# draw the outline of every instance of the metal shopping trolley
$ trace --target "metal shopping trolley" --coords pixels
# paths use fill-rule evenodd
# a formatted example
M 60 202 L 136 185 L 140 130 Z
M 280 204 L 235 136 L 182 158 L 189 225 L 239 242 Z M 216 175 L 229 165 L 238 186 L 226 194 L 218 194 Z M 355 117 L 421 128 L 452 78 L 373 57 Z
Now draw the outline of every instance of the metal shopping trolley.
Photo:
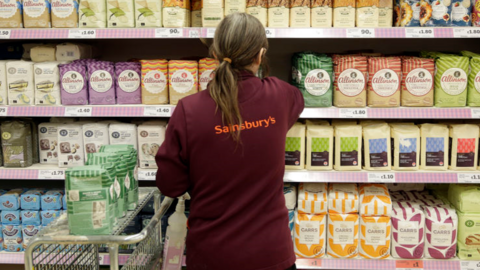
M 163 246 L 161 230 L 161 219 L 172 203 L 173 199 L 166 197 L 160 205 L 160 191 L 156 188 L 139 187 L 139 203 L 135 211 L 128 211 L 127 215 L 118 221 L 112 235 L 84 236 L 69 235 L 67 215 L 63 214 L 39 233 L 36 237 L 31 240 L 25 251 L 25 270 L 45 270 L 49 269 L 72 270 L 96 270 L 100 268 L 100 260 L 99 245 L 107 245 L 111 270 L 119 270 L 119 246 L 136 244 L 136 247 L 121 269 L 129 270 L 160 269 Z M 153 196 L 155 213 L 149 224 L 139 234 L 123 236 L 119 235 Z

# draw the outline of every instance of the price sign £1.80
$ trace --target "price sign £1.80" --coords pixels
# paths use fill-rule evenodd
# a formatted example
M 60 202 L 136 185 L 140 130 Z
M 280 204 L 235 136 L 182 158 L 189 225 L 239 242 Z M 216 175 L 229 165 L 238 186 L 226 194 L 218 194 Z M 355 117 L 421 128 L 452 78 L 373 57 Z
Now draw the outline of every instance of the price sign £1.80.
M 363 108 L 359 108 L 361 109 L 340 109 L 339 113 L 339 117 L 342 118 L 367 118 L 368 116 L 367 109 Z

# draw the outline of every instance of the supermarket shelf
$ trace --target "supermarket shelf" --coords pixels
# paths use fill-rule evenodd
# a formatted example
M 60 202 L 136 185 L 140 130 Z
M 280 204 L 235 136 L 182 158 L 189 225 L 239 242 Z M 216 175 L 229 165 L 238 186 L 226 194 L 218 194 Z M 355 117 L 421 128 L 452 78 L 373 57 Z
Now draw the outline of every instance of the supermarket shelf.
M 0 254 L 0 265 L 5 264 L 24 264 L 24 252 L 9 252 L 1 251 Z M 99 256 L 99 261 L 100 265 L 110 265 L 110 257 L 108 253 L 100 253 Z M 121 265 L 125 264 L 128 259 L 130 255 L 128 254 L 120 254 L 119 257 L 119 264 Z
M 480 108 L 438 108 L 434 107 L 414 108 L 398 107 L 400 108 L 341 108 L 332 107 L 328 108 L 305 108 L 299 118 L 362 118 L 375 119 L 375 118 L 388 119 L 459 119 L 480 118 Z
M 0 116 L 49 117 L 54 116 L 61 117 L 65 116 L 66 117 L 170 117 L 172 114 L 175 106 L 171 105 L 84 105 L 80 106 L 0 106 Z
M 212 38 L 215 32 L 215 28 L 145 28 L 91 29 L 80 28 L 70 29 L 52 29 L 0 29 L 0 39 L 128 39 L 181 38 Z M 266 34 L 268 38 L 480 38 L 480 31 L 472 27 L 444 28 L 432 28 L 420 27 L 418 28 L 266 28 Z

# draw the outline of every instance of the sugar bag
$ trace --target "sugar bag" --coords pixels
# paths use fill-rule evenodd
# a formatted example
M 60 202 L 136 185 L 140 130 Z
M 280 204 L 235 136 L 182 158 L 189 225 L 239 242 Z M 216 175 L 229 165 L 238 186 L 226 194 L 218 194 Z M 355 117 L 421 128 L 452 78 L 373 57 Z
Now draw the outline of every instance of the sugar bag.
M 313 0 L 311 2 L 311 27 L 332 27 L 333 23 L 333 1 Z
M 389 191 L 390 193 L 391 198 L 392 202 L 393 203 L 397 201 L 401 201 L 405 200 L 405 198 L 401 192 Z
M 393 149 L 392 162 L 394 170 L 405 171 L 413 171 L 418 170 L 420 161 L 420 130 L 417 126 L 413 125 L 397 125 L 395 126 L 391 126 L 391 145 Z
M 480 185 L 462 184 L 450 184 L 448 191 L 448 199 L 454 207 L 458 210 L 462 212 L 469 213 L 473 212 L 478 214 L 480 207 Z
M 358 189 L 356 184 L 346 183 L 330 183 L 328 190 L 328 214 L 351 214 L 358 213 L 359 207 Z
M 284 185 L 284 189 L 283 189 L 286 205 L 287 209 L 290 210 L 294 210 L 296 206 L 297 202 L 297 190 L 295 185 L 294 184 L 286 183 Z
M 106 1 L 96 0 L 79 0 L 79 28 L 106 28 L 107 24 L 106 9 Z
M 392 209 L 392 202 L 387 188 L 385 184 L 361 184 L 360 187 L 360 211 L 359 211 L 361 215 L 378 216 L 383 215 L 390 216 Z
M 390 131 L 390 127 L 385 123 L 383 124 L 375 124 L 363 127 L 363 132 L 364 154 L 365 168 L 367 170 L 391 170 L 391 158 Z
M 266 0 L 261 0 L 257 1 L 251 0 L 246 0 L 246 8 L 245 12 L 253 16 L 259 20 L 265 28 L 267 25 L 267 19 L 268 15 L 267 11 L 268 7 L 268 1 Z
M 358 256 L 359 234 L 359 214 L 331 214 L 331 212 L 328 216 L 328 231 L 327 235 L 328 239 L 327 250 L 328 255 L 334 258 L 354 258 Z
M 160 59 L 156 60 L 140 60 L 141 65 L 142 81 L 141 85 L 142 87 L 141 98 L 142 96 L 142 104 L 168 104 L 169 100 L 168 92 L 168 61 L 164 59 Z
M 391 222 L 389 216 L 363 216 L 363 214 L 360 218 L 360 245 L 359 252 L 361 257 L 368 259 L 385 259 L 390 257 L 390 249 L 391 227 Z
M 425 244 L 424 232 L 425 222 L 425 216 L 423 210 L 413 207 L 409 207 L 405 204 L 400 204 L 393 207 L 391 220 L 392 226 L 392 257 L 406 259 L 419 259 L 423 257 Z
M 290 17 L 290 1 L 287 0 L 279 1 L 268 0 L 268 4 L 267 2 L 268 8 L 268 24 L 267 22 L 268 27 L 289 27 L 290 20 L 289 15 Z
M 20 203 L 21 209 L 26 210 L 40 210 L 41 208 L 41 197 L 44 193 L 44 191 L 39 189 L 33 189 L 27 191 L 20 196 Z
M 2 227 L 3 239 L 3 249 L 8 252 L 19 252 L 23 251 L 23 244 L 22 225 L 3 225 Z
M 479 125 L 467 124 L 456 124 L 450 126 L 450 148 L 451 156 L 449 160 L 450 165 L 449 168 L 451 170 L 460 170 L 464 171 L 469 170 L 476 170 L 478 162 L 478 151 L 479 129 Z
M 20 195 L 25 191 L 22 189 L 12 189 L 7 192 L 0 195 L 0 210 L 2 211 L 11 210 L 11 211 L 20 209 Z
M 370 57 L 368 60 L 368 70 L 369 74 L 368 87 L 368 105 L 371 107 L 396 107 L 400 106 L 400 84 L 402 76 L 402 65 L 400 57 Z
M 440 107 L 461 107 L 466 106 L 467 90 L 466 92 L 468 80 L 467 74 L 469 73 L 469 58 L 467 57 L 451 55 L 440 55 L 436 62 L 435 87 L 435 106 Z M 443 1 L 437 0 L 436 1 L 441 3 Z
M 326 222 L 327 216 L 325 215 L 302 214 L 297 212 L 295 216 L 294 250 L 297 257 L 306 258 L 320 258 L 325 255 L 326 247 Z
M 55 190 L 50 190 L 41 196 L 41 206 L 42 210 L 58 210 L 62 209 L 62 203 L 63 191 Z
M 442 207 L 425 207 L 425 227 L 426 231 L 425 235 L 426 239 L 425 244 L 425 258 L 442 259 L 447 259 L 455 257 L 457 238 L 457 223 L 458 225 L 457 215 L 454 209 L 450 209 Z
M 333 0 L 333 27 L 338 28 L 338 27 L 347 28 L 351 27 L 351 28 L 355 27 L 356 1 L 354 0 Z
M 293 170 L 300 170 L 305 168 L 305 125 L 300 123 L 295 123 L 292 127 L 287 133 L 285 151 L 285 168 Z
M 59 65 L 60 76 L 61 82 L 61 95 L 62 105 L 84 105 L 88 104 L 88 85 L 86 77 L 86 69 L 85 65 L 80 64 L 76 63 L 71 63 L 69 64 L 63 64 Z
M 24 0 L 22 6 L 23 4 L 23 20 L 25 28 L 51 28 L 51 6 L 50 1 L 46 0 L 36 0 L 38 1 L 30 0 Z
M 358 125 L 340 125 L 335 127 L 335 170 L 361 170 L 362 159 L 361 155 L 362 143 L 362 127 Z
M 37 225 L 37 226 L 41 225 L 41 219 L 40 212 L 37 210 L 22 210 L 21 213 L 21 220 L 23 225 Z
M 162 0 L 134 0 L 135 10 L 135 25 L 137 28 L 150 27 L 162 27 Z
M 40 163 L 51 164 L 58 164 L 58 123 L 52 123 L 46 122 L 48 123 L 42 123 L 38 125 L 39 131 L 39 143 Z
M 84 165 L 84 161 L 85 159 L 83 146 L 84 148 L 83 138 L 82 133 L 83 135 L 82 125 L 78 124 L 63 124 L 58 126 L 58 157 L 59 155 L 58 162 L 59 167 L 68 167 L 79 166 Z
M 23 28 L 23 22 L 22 17 L 23 10 L 22 1 L 18 0 L 14 1 L 6 0 L 1 0 L 0 2 L 4 11 L 1 15 L 0 18 L 0 27 L 5 28 Z M 0 249 L 1 251 L 1 246 Z
M 2 145 L 3 163 L 4 167 L 28 167 L 32 165 L 33 161 L 32 131 L 29 123 L 22 121 L 6 121 L 1 123 L 0 129 L 2 134 L 1 141 Z
M 89 98 L 89 104 L 95 105 L 112 104 L 116 104 L 115 93 L 115 86 L 114 79 L 115 75 L 114 70 L 114 65 L 112 62 L 102 61 L 96 61 L 94 62 L 90 62 L 86 64 L 88 72 L 89 78 L 88 88 Z
M 123 144 L 132 145 L 135 150 L 137 149 L 137 126 L 133 124 L 110 124 L 109 128 L 110 140 L 110 144 L 114 145 L 117 144 Z
M 219 64 L 217 60 L 210 58 L 203 58 L 199 60 L 198 68 L 199 66 L 199 91 L 206 90 L 207 90 L 208 83 L 214 78 L 215 74 L 215 70 Z
M 116 90 L 117 104 L 141 104 L 141 67 L 140 63 L 134 62 L 115 62 L 116 85 L 115 83 Z
M 23 248 L 26 249 L 31 240 L 32 239 L 42 230 L 43 226 L 37 225 L 25 225 L 25 223 L 22 227 L 23 243 Z
M 82 126 L 83 134 L 83 139 L 85 155 L 86 160 L 88 160 L 87 153 L 95 153 L 99 151 L 102 145 L 107 145 L 110 143 L 109 130 L 109 125 L 104 123 L 92 123 L 90 124 L 85 124 Z
M 332 106 L 333 73 L 333 66 L 332 59 L 324 54 L 319 54 L 311 52 L 295 53 L 292 58 L 292 85 L 300 89 L 304 97 L 306 107 L 328 107 Z
M 300 183 L 298 187 L 298 212 L 308 214 L 316 214 L 318 215 L 327 213 L 328 204 L 327 193 L 327 183 Z
M 170 60 L 168 64 L 169 77 L 168 75 L 169 85 L 168 85 L 170 100 L 170 104 L 176 105 L 181 98 L 191 95 L 198 92 L 198 63 L 195 61 Z
M 430 200 L 435 198 L 432 195 L 426 194 L 421 193 L 417 191 L 404 191 L 403 194 L 407 201 L 421 200 L 423 199 Z
M 193 27 L 201 27 L 203 26 L 202 17 L 202 0 L 191 0 L 190 22 L 192 28 Z
M 148 125 L 139 125 L 137 131 L 138 129 L 138 143 L 140 148 L 139 155 L 139 168 L 157 168 L 155 157 L 160 147 L 165 139 L 166 126 Z
M 366 89 L 368 77 L 368 72 L 367 57 L 363 56 L 349 55 L 341 56 L 334 57 L 334 69 L 335 73 L 334 90 L 334 98 L 333 96 L 334 105 L 338 107 L 365 107 L 367 104 L 367 94 Z
M 107 1 L 107 28 L 131 28 L 135 27 L 135 15 L 134 4 L 133 0 L 115 0 L 111 1 Z
M 372 1 L 368 0 L 356 0 L 356 26 L 359 27 L 379 27 L 378 23 L 379 15 L 379 11 L 378 9 L 379 5 L 379 1 L 377 0 Z
M 21 61 L 10 61 L 6 63 L 8 91 L 8 105 L 27 105 L 34 104 L 34 83 L 33 66 L 33 62 Z
M 332 170 L 333 166 L 333 146 L 334 142 L 333 137 L 333 127 L 326 125 L 318 125 L 311 122 L 307 122 L 307 129 L 306 133 L 307 137 L 307 161 L 306 168 L 309 170 Z
M 311 11 L 311 1 L 291 1 L 290 4 L 290 27 L 307 27 L 307 28 L 311 26 L 311 17 L 310 19 Z
M 387 186 L 390 193 L 392 196 L 392 192 L 405 191 L 423 191 L 425 185 L 422 183 L 387 183 Z
M 449 131 L 446 125 L 436 124 L 422 124 L 420 128 L 421 132 L 421 164 L 420 168 L 424 170 L 447 170 L 449 157 L 446 153 L 448 150 L 448 141 Z
M 1 220 L 3 225 L 20 225 L 22 222 L 20 211 L 21 210 L 4 210 L 0 212 L 0 220 Z
M 176 28 L 181 27 L 189 27 L 190 19 L 190 0 L 181 1 L 179 0 L 163 0 L 163 12 L 162 16 L 163 20 L 163 27 L 172 27 Z

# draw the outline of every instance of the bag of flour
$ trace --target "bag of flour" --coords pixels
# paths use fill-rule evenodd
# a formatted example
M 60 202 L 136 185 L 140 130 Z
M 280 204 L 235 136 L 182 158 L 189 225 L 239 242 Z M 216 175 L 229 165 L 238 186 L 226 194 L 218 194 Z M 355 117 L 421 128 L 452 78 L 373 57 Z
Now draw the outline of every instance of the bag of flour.
M 333 0 L 333 27 L 337 28 L 342 27 L 351 28 L 355 27 L 356 4 L 356 0 Z
M 114 66 L 113 62 L 103 61 L 94 61 L 86 64 L 89 78 L 88 88 L 89 90 L 89 104 L 95 105 L 114 104 L 116 103 L 115 79 Z
M 334 57 L 334 69 L 335 73 L 334 88 L 334 105 L 338 107 L 365 107 L 367 104 L 367 94 L 366 89 L 368 78 L 368 72 L 367 57 L 363 56 L 349 55 L 341 56 Z
M 246 0 L 225 0 L 225 16 L 229 15 L 236 12 L 243 13 L 241 12 L 246 12 L 246 7 L 247 5 Z
M 450 126 L 450 132 L 449 130 L 450 138 L 450 148 L 451 156 L 449 160 L 449 170 L 476 170 L 478 162 L 478 151 L 479 129 L 479 125 L 467 124 L 456 124 Z
M 305 134 L 306 126 L 301 123 L 295 123 L 292 127 L 287 133 L 285 151 L 285 168 L 288 170 L 301 170 L 305 168 Z
M 51 28 L 51 6 L 50 1 L 46 0 L 23 0 L 23 20 L 25 28 Z
M 168 64 L 168 68 L 169 74 L 168 78 L 169 82 L 169 86 L 168 86 L 170 97 L 170 104 L 176 105 L 181 98 L 194 94 L 198 92 L 198 64 L 196 61 L 180 60 L 170 60 Z
M 281 28 L 286 27 L 284 28 L 289 27 L 290 18 L 289 17 L 290 9 L 290 5 L 289 0 L 268 0 L 268 27 L 279 27 Z
M 52 26 L 54 28 L 77 28 L 79 24 L 78 11 L 79 4 L 77 0 L 51 0 Z
M 480 185 L 462 184 L 455 184 L 453 185 L 449 185 L 448 192 L 448 199 L 451 203 L 458 211 L 465 212 L 474 212 L 478 213 L 480 205 Z
M 0 15 L 0 27 L 5 28 L 23 28 L 23 21 L 22 17 L 23 10 L 22 1 L 18 0 L 16 1 L 6 0 L 2 0 L 0 1 L 2 8 L 3 12 Z
M 155 157 L 160 147 L 165 139 L 166 126 L 148 125 L 138 125 L 138 143 L 140 148 L 139 153 L 139 168 L 157 168 Z
M 391 219 L 392 227 L 392 257 L 406 259 L 421 259 L 423 256 L 425 243 L 424 245 L 425 238 L 424 236 L 425 218 L 423 210 L 417 208 L 409 207 L 405 204 L 400 203 L 393 206 Z
M 363 216 L 363 214 L 360 218 L 360 247 L 359 252 L 361 257 L 368 259 L 386 259 L 390 257 L 391 224 L 390 217 L 388 216 Z
M 182 27 L 190 27 L 190 0 L 183 0 L 185 1 L 177 0 L 163 0 L 163 27 L 171 27 L 175 28 Z
M 328 214 L 353 214 L 358 213 L 359 209 L 359 201 L 357 184 L 347 183 L 330 183 L 328 190 Z
M 39 124 L 38 128 L 39 128 L 40 163 L 51 164 L 58 164 L 58 125 L 60 124 L 54 123 L 50 123 L 46 122 L 48 123 L 43 123 Z
M 210 58 L 203 58 L 199 60 L 198 68 L 199 66 L 199 91 L 206 90 L 207 90 L 208 83 L 212 80 L 215 75 L 215 70 L 219 64 L 217 60 Z
M 311 1 L 299 0 L 291 0 L 290 5 L 290 27 L 305 27 L 307 28 L 311 26 L 311 17 L 310 19 L 311 11 Z
M 386 185 L 384 184 L 361 184 L 359 189 L 360 205 L 360 215 L 365 216 L 390 216 L 392 209 L 392 203 L 391 198 Z
M 323 215 L 327 214 L 328 204 L 328 200 L 327 183 L 300 183 L 298 187 L 298 213 L 310 214 Z
M 334 166 L 335 170 L 343 171 L 348 170 L 361 170 L 362 158 L 361 154 L 362 144 L 362 127 L 358 125 L 339 125 L 335 127 L 335 164 Z
M 1 138 L 3 158 L 3 165 L 6 167 L 27 167 L 31 166 L 33 162 L 32 143 L 32 132 L 30 124 L 24 121 L 6 121 L 1 123 Z
M 458 251 L 457 256 L 462 260 L 480 260 L 480 254 L 478 250 L 480 243 L 479 230 L 480 232 L 480 213 L 463 213 L 457 210 L 458 218 L 458 234 L 457 249 Z
M 468 77 L 466 76 L 469 72 L 469 58 L 467 57 L 451 55 L 446 55 L 440 54 L 436 61 L 435 88 L 435 106 L 440 107 L 461 107 L 466 106 Z
M 262 24 L 265 28 L 267 25 L 267 20 L 268 12 L 267 14 L 268 4 L 268 0 L 246 0 L 246 13 L 251 15 L 258 19 Z
M 284 184 L 284 189 L 283 189 L 286 205 L 287 209 L 292 210 L 293 210 L 296 208 L 297 202 L 297 189 L 295 184 L 287 183 Z
M 390 193 L 392 195 L 392 192 L 409 191 L 423 191 L 425 186 L 425 184 L 421 183 L 387 183 L 387 186 Z M 392 196 L 392 200 L 394 199 L 393 196 Z
M 295 235 L 294 244 L 295 253 L 298 257 L 305 258 L 320 258 L 324 256 L 326 252 L 326 228 L 327 224 L 326 222 L 327 216 L 325 215 L 302 214 L 297 212 L 295 215 L 295 230 L 294 237 Z
M 222 0 L 210 0 L 208 1 L 202 1 L 202 23 L 203 27 L 217 27 L 217 26 L 224 17 L 224 1 Z
M 425 107 L 433 106 L 434 86 L 435 64 L 433 59 L 427 58 L 418 58 L 406 58 L 402 59 L 402 70 L 403 74 L 402 79 L 401 104 L 402 106 Z
M 390 128 L 388 124 L 384 123 L 385 124 L 376 124 L 370 125 L 363 127 L 363 133 L 364 152 L 365 170 L 391 170 L 391 149 Z
M 60 90 L 60 77 L 59 73 L 58 62 L 46 62 L 42 63 L 38 63 L 34 64 L 35 91 L 35 105 L 59 105 L 61 101 Z
M 160 59 L 156 60 L 140 60 L 141 65 L 142 81 L 141 85 L 142 87 L 141 98 L 142 96 L 142 104 L 168 104 L 169 100 L 168 92 L 168 61 L 164 59 Z
M 379 0 L 356 0 L 356 27 L 379 27 Z
M 133 124 L 110 124 L 109 129 L 110 139 L 110 143 L 111 145 L 122 144 L 132 145 L 135 150 L 137 150 L 137 126 Z
M 456 252 L 458 219 L 455 210 L 444 207 L 424 207 L 425 215 L 425 252 L 424 257 L 430 259 L 447 259 L 455 257 Z
M 312 0 L 311 3 L 311 27 L 332 27 L 333 21 L 333 0 L 326 0 L 328 1 L 320 0 Z
M 306 107 L 328 107 L 332 106 L 332 97 L 334 76 L 333 75 L 333 66 L 332 59 L 323 54 L 319 54 L 310 52 L 303 52 L 301 53 L 296 53 L 292 58 L 292 85 L 300 89 L 304 97 Z
M 334 143 L 333 136 L 333 127 L 328 125 L 318 125 L 307 122 L 307 159 L 306 170 L 333 170 L 333 147 Z
M 328 214 L 328 231 L 327 235 L 328 239 L 327 250 L 328 255 L 334 258 L 354 258 L 358 256 L 359 238 L 359 214 Z
M 420 154 L 419 155 L 420 145 L 420 130 L 417 126 L 413 125 L 396 125 L 391 127 L 391 140 L 393 151 L 393 157 L 392 155 L 393 163 L 393 169 L 401 171 L 409 171 L 418 170 L 419 166 Z
M 141 64 L 136 62 L 116 62 L 115 65 L 115 71 L 116 77 L 115 84 L 115 88 L 117 100 L 117 104 L 141 104 Z
M 86 160 L 88 160 L 88 153 L 98 153 L 102 145 L 108 145 L 110 142 L 109 129 L 109 125 L 104 123 L 92 123 L 90 124 L 85 124 L 82 126 L 83 134 L 83 140 Z
M 63 64 L 59 65 L 60 76 L 61 84 L 61 95 L 62 105 L 84 105 L 88 104 L 88 94 L 87 81 L 86 72 L 87 74 L 86 66 L 78 63 L 71 63 L 69 64 Z
M 83 166 L 85 158 L 84 155 L 84 149 L 82 125 L 78 124 L 62 124 L 58 126 L 58 147 L 59 145 L 58 154 L 58 163 L 59 167 L 68 167 Z
M 392 22 L 393 14 L 393 1 L 387 0 L 379 0 L 379 6 L 378 4 L 379 10 L 378 27 L 392 27 L 393 21 Z
M 79 28 L 106 28 L 107 26 L 106 5 L 106 1 L 98 0 L 79 0 Z
M 107 0 L 107 28 L 131 28 L 135 27 L 135 16 L 134 5 L 133 0 Z
M 191 8 L 190 17 L 191 27 L 202 27 L 202 0 L 191 0 Z
M 421 131 L 421 170 L 447 170 L 449 162 L 448 151 L 449 139 L 449 131 L 446 125 L 436 124 L 422 124 L 420 129 Z
M 6 63 L 7 76 L 8 90 L 8 105 L 29 105 L 34 104 L 34 98 L 35 94 L 34 87 L 34 81 L 33 62 L 23 61 L 11 61 Z
M 369 70 L 368 91 L 368 105 L 371 107 L 396 107 L 400 106 L 400 84 L 402 77 L 402 65 L 400 57 L 368 57 Z
M 476 106 L 474 107 L 480 106 L 480 55 L 472 52 L 466 51 L 461 51 L 462 55 L 470 58 L 470 71 L 468 76 L 468 80 L 467 99 L 468 106 Z
M 135 8 L 135 20 L 136 18 L 135 24 L 137 28 L 150 27 L 162 27 L 162 0 L 134 0 Z

